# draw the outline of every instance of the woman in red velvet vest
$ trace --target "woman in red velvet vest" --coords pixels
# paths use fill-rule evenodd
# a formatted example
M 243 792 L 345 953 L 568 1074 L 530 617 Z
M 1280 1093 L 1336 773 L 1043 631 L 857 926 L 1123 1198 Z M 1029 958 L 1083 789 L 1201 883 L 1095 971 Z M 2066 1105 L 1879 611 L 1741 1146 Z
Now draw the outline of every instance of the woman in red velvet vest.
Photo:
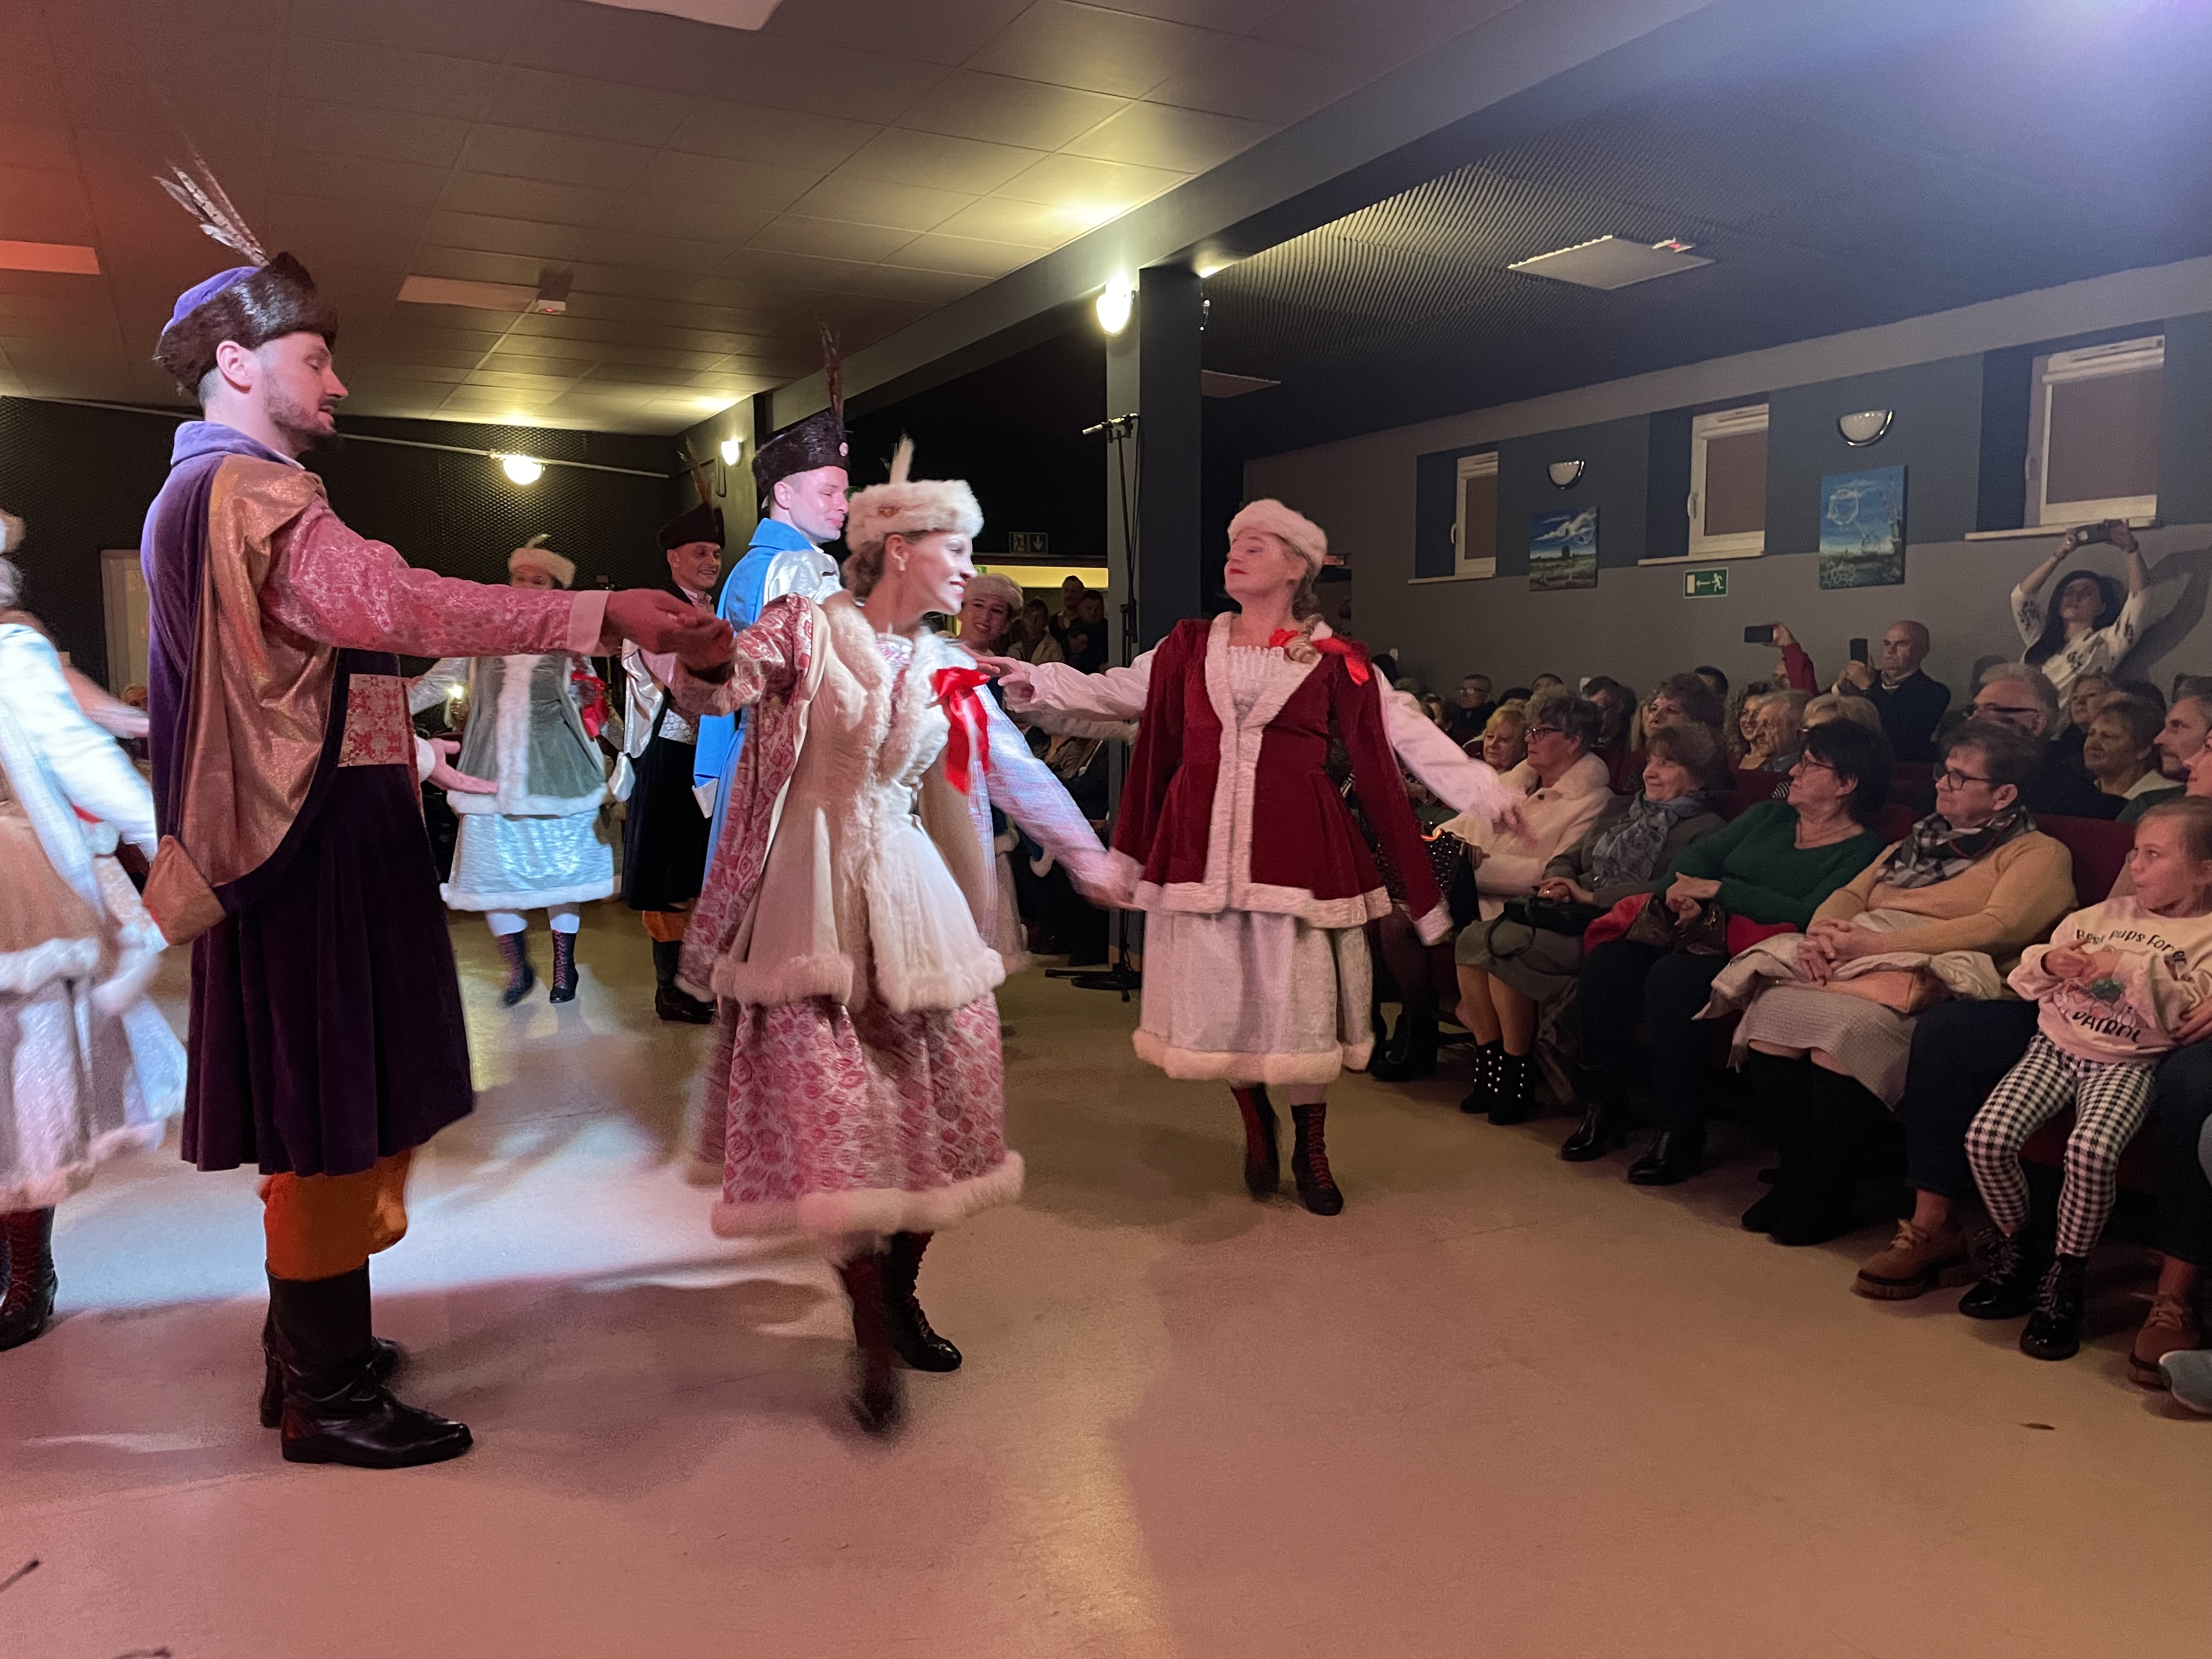
M 1466 756 L 1371 668 L 1363 647 L 1334 635 L 1319 617 L 1314 586 L 1327 551 L 1320 527 L 1273 500 L 1249 504 L 1232 522 L 1224 586 L 1237 611 L 1183 622 L 1130 666 L 1086 676 L 1061 665 L 990 659 L 1007 686 L 1009 707 L 1141 722 L 1113 839 L 1113 867 L 1123 900 L 1146 913 L 1145 980 L 1137 1053 L 1173 1078 L 1228 1081 L 1245 1121 L 1247 1187 L 1263 1201 L 1279 1188 L 1279 1164 L 1271 1086 L 1288 1096 L 1295 1127 L 1293 1178 L 1308 1210 L 1333 1216 L 1344 1203 L 1328 1166 L 1323 1135 L 1326 1087 L 1343 1068 L 1363 1069 L 1371 1051 L 1370 972 L 1362 927 L 1392 908 L 1374 859 L 1324 768 L 1334 738 L 1349 751 L 1355 785 L 1385 854 L 1401 872 L 1422 939 L 1440 941 L 1450 927 L 1400 774 L 1401 757 L 1445 800 L 1515 820 L 1518 804 L 1488 768 Z

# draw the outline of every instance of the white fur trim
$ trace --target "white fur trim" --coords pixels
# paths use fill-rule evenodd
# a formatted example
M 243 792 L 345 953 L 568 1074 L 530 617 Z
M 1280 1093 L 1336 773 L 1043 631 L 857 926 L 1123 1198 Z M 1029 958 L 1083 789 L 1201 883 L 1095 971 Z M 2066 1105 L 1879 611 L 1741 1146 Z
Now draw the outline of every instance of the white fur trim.
M 63 1168 L 9 1187 L 0 1187 L 0 1214 L 53 1207 L 89 1182 L 99 1165 L 125 1153 L 156 1151 L 163 1142 L 167 1121 L 148 1124 L 135 1124 L 112 1130 L 93 1140 L 82 1157 Z
M 611 896 L 617 889 L 612 877 L 563 889 L 532 890 L 485 894 L 456 891 L 450 882 L 441 886 L 441 897 L 448 908 L 466 911 L 509 910 L 524 912 L 556 905 L 586 902 Z
M 856 972 L 849 956 L 824 954 L 807 957 L 790 957 L 759 963 L 718 959 L 714 965 L 710 994 L 760 1006 L 797 1002 L 820 996 L 842 1005 L 851 1004 Z
M 570 798 L 526 795 L 512 796 L 453 793 L 448 795 L 448 805 L 456 814 L 489 814 L 511 817 L 564 817 L 597 810 L 610 796 L 605 786 L 590 794 Z
M 562 588 L 570 588 L 574 586 L 575 567 L 573 562 L 548 547 L 533 544 L 516 549 L 510 554 L 507 564 L 510 574 L 521 568 L 537 569 L 552 576 Z
M 28 994 L 55 981 L 88 978 L 98 967 L 101 946 L 97 938 L 51 939 L 25 951 L 0 954 L 0 994 Z
M 1221 902 L 1210 884 L 1157 884 L 1143 881 L 1134 889 L 1133 905 L 1141 910 L 1209 915 L 1228 909 L 1292 915 L 1313 927 L 1334 930 L 1357 927 L 1389 915 L 1392 906 L 1386 890 L 1379 888 L 1358 895 L 1328 900 L 1316 899 L 1309 890 L 1265 884 L 1242 884 L 1237 888 L 1233 903 Z
M 870 1188 L 807 1194 L 794 1200 L 742 1204 L 724 1200 L 715 1205 L 711 1219 L 712 1231 L 722 1237 L 773 1237 L 800 1233 L 827 1238 L 847 1234 L 940 1231 L 983 1209 L 1019 1200 L 1024 1183 L 1024 1164 L 1019 1154 L 1009 1151 L 1000 1165 L 981 1176 L 939 1188 L 911 1192 L 893 1188 Z
M 868 487 L 849 498 L 843 539 L 855 553 L 878 547 L 894 532 L 911 538 L 935 532 L 954 532 L 973 539 L 983 526 L 983 516 L 970 487 L 964 481 L 947 479 L 910 480 Z
M 1418 935 L 1424 945 L 1436 945 L 1450 938 L 1454 931 L 1453 920 L 1447 903 L 1440 902 L 1436 908 L 1418 920 L 1416 924 Z
M 1265 498 L 1248 503 L 1232 518 L 1227 532 L 1231 543 L 1245 530 L 1255 531 L 1275 536 L 1307 561 L 1310 569 L 1317 574 L 1326 562 L 1328 542 L 1326 533 L 1315 522 L 1274 499 Z
M 1339 1076 L 1355 1046 L 1348 1045 L 1312 1054 L 1254 1054 L 1194 1051 L 1172 1046 L 1140 1028 L 1133 1034 L 1133 1046 L 1139 1057 L 1161 1070 L 1170 1078 L 1182 1080 L 1285 1085 L 1293 1084 L 1327 1085 Z M 1358 1062 L 1364 1066 L 1366 1056 L 1363 1051 Z
M 884 1005 L 896 1013 L 962 1008 L 995 990 L 1007 977 L 1004 963 L 997 951 L 979 943 L 977 955 L 958 963 L 933 967 L 925 972 L 909 971 L 896 987 L 884 982 L 883 961 L 877 962 L 877 974 Z
M 91 1000 L 95 1013 L 110 1019 L 119 1016 L 148 993 L 158 972 L 163 945 L 157 934 L 149 945 L 127 945 L 119 954 L 113 971 L 93 988 Z

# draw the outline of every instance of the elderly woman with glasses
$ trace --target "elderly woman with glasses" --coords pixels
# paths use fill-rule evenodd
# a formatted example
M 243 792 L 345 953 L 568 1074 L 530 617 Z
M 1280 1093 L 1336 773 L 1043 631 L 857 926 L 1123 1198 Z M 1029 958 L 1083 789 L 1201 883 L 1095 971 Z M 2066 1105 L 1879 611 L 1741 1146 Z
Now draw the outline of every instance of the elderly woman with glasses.
M 1972 720 L 1951 738 L 1936 770 L 1936 809 L 1818 908 L 1796 949 L 1796 975 L 1757 991 L 1736 1033 L 1745 1071 L 1782 1154 L 1777 1185 L 1744 1215 L 1743 1225 L 1791 1246 L 1820 1243 L 1852 1230 L 1855 1183 L 1868 1154 L 1883 1139 L 1905 1091 L 1916 1017 L 1946 995 L 1944 983 L 1928 967 L 1899 965 L 1837 975 L 1856 959 L 1902 953 L 1923 957 L 1974 951 L 1995 963 L 1987 994 L 1998 994 L 1997 979 L 2075 902 L 2068 849 L 2037 829 L 2019 793 L 2039 761 L 2034 741 L 2009 725 Z
M 1579 968 L 1584 1062 L 1577 1083 L 1584 1121 L 1559 1152 L 1569 1162 L 1597 1159 L 1625 1138 L 1629 1072 L 1640 1014 L 1647 1018 L 1651 1059 L 1651 1114 L 1659 1133 L 1627 1174 L 1636 1185 L 1672 1185 L 1701 1170 L 1706 1133 L 1698 1089 L 1709 1029 L 1695 1022 L 1727 960 L 1726 930 L 1731 918 L 1770 927 L 1810 925 L 1818 905 L 1864 868 L 1882 848 L 1879 836 L 1865 827 L 1886 797 L 1893 765 L 1887 739 L 1850 721 L 1838 720 L 1806 732 L 1787 801 L 1761 802 L 1686 849 L 1652 886 L 1653 896 L 1627 935 L 1589 948 Z

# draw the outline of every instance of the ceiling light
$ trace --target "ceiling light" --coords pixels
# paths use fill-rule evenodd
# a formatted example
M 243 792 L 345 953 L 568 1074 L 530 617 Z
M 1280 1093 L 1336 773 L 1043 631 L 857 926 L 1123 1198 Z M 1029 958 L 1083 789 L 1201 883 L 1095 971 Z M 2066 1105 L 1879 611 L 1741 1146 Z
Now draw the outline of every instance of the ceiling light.
M 501 468 L 514 483 L 526 486 L 535 483 L 543 475 L 543 464 L 534 459 L 523 454 L 508 454 L 500 457 Z
M 1546 277 L 1587 288 L 1612 290 L 1712 264 L 1712 260 L 1682 251 L 1691 245 L 1668 240 L 1650 246 L 1608 235 L 1513 263 L 1506 269 L 1519 273 Z
M 1096 316 L 1102 329 L 1110 336 L 1118 336 L 1127 328 L 1133 313 L 1134 295 L 1127 277 L 1117 273 L 1108 283 L 1095 302 Z
M 518 313 L 532 307 L 538 297 L 538 289 L 532 286 L 441 278 L 410 275 L 405 278 L 397 298 L 404 302 L 453 306 Z
M 0 240 L 0 269 L 64 274 L 100 275 L 100 269 L 96 251 L 90 246 L 27 241 Z
M 722 441 L 720 446 L 720 456 L 726 465 L 736 465 L 742 455 L 744 445 L 742 438 L 731 438 Z

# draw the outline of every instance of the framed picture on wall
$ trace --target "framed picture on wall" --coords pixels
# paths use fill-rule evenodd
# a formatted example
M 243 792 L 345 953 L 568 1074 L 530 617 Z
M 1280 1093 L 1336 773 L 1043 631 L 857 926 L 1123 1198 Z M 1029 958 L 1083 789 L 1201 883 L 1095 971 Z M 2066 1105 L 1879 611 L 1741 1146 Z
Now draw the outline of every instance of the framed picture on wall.
M 1529 550 L 1529 586 L 1532 592 L 1593 588 L 1597 586 L 1597 509 L 1594 507 L 1568 512 L 1533 514 Z
M 1905 468 L 1900 465 L 1824 477 L 1821 485 L 1821 516 L 1819 550 L 1819 586 L 1824 590 L 1904 584 L 1905 552 Z

